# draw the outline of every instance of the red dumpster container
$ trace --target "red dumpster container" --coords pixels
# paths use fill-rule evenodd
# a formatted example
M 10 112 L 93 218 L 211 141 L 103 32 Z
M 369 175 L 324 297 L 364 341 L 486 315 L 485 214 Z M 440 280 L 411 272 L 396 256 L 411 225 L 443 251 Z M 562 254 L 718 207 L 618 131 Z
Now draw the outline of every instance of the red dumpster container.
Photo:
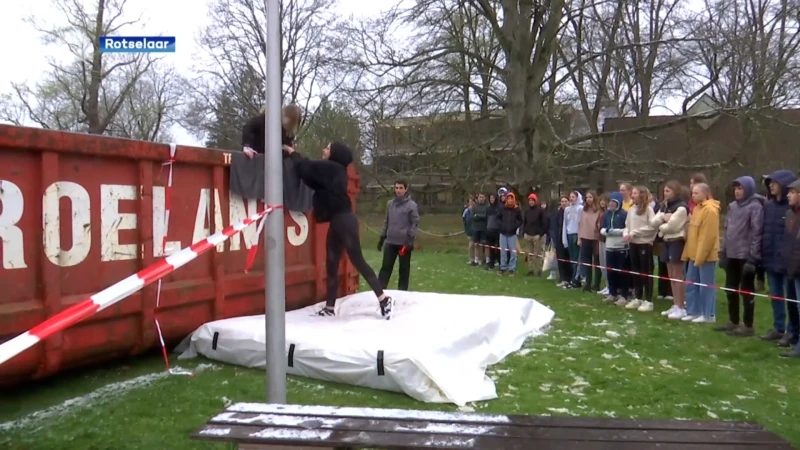
M 163 255 L 165 188 L 169 169 L 163 165 L 169 159 L 169 145 L 39 129 L 0 125 L 0 227 L 2 266 L 0 273 L 0 342 L 6 341 L 92 294 L 152 264 Z M 209 320 L 264 313 L 263 244 L 251 272 L 244 274 L 246 255 L 256 234 L 254 225 L 212 251 L 163 279 L 159 311 L 155 309 L 157 287 L 156 283 L 89 319 L 58 334 L 0 366 L 0 385 L 7 386 L 25 379 L 42 378 L 66 369 L 144 352 L 158 344 L 153 318 L 157 316 L 166 340 L 175 343 Z M 184 247 L 264 207 L 229 193 L 230 152 L 178 146 L 174 166 L 167 253 Z M 298 309 L 323 299 L 325 288 L 325 239 L 328 225 L 315 223 L 312 215 L 286 211 L 285 215 L 286 233 L 286 309 Z M 347 259 L 340 267 L 340 296 L 357 290 L 359 276 Z M 350 191 L 354 201 L 360 180 L 351 170 Z

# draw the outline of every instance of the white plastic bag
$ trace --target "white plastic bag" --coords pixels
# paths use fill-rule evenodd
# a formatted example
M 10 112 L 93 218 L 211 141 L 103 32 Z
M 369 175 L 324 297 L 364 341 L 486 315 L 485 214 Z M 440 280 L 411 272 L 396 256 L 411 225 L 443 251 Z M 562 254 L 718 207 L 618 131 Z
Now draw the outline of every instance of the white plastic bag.
M 547 272 L 552 271 L 557 269 L 557 260 L 555 250 L 553 247 L 550 247 L 545 254 L 542 271 Z

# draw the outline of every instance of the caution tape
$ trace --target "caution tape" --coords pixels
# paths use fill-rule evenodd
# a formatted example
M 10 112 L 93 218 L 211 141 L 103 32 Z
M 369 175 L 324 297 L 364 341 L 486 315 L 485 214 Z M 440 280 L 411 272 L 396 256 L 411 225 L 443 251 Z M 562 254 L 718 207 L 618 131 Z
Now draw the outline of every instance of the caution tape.
M 795 303 L 800 304 L 800 300 L 749 291 L 711 284 L 696 282 L 689 280 L 677 279 L 653 274 L 637 272 L 630 270 L 616 268 L 577 261 L 573 261 L 568 259 L 556 258 L 557 261 L 595 268 L 649 278 L 703 287 L 750 296 L 765 298 L 773 300 Z M 503 251 L 510 251 L 518 254 L 544 258 L 546 254 L 538 254 L 518 250 L 506 249 L 486 244 L 475 243 L 475 245 Z
M 281 206 L 267 206 L 265 210 L 251 216 L 181 250 L 136 273 L 64 310 L 31 329 L 0 345 L 0 365 L 49 337 L 107 308 L 178 269 L 222 243 Z

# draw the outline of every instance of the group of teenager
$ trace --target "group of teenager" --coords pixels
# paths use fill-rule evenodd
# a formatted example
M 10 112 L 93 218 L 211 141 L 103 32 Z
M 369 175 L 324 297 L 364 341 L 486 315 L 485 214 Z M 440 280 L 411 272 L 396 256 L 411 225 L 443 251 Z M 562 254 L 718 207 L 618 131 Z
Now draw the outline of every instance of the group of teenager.
M 716 323 L 717 265 L 725 271 L 725 285 L 728 304 L 728 321 L 714 329 L 732 336 L 754 336 L 755 294 L 766 290 L 771 299 L 772 327 L 760 338 L 791 350 L 780 355 L 784 357 L 800 357 L 800 317 L 797 298 L 800 291 L 800 180 L 790 170 L 778 170 L 762 178 L 766 195 L 758 194 L 756 179 L 744 175 L 730 182 L 733 198 L 724 213 L 720 201 L 715 199 L 704 174 L 694 174 L 686 187 L 676 180 L 666 182 L 658 199 L 644 186 L 620 185 L 618 191 L 600 195 L 593 191 L 573 191 L 561 196 L 553 212 L 532 193 L 529 197 L 528 207 L 520 213 L 518 231 L 527 245 L 526 251 L 494 241 L 487 218 L 492 216 L 493 200 L 480 194 L 462 215 L 470 242 L 469 264 L 493 268 L 492 248 L 502 253 L 527 253 L 529 276 L 542 276 L 543 256 L 553 251 L 558 262 L 549 279 L 555 279 L 560 287 L 595 292 L 604 296 L 604 302 L 640 312 L 650 312 L 655 309 L 654 286 L 660 299 L 671 300 L 672 305 L 660 313 L 668 319 L 701 324 Z M 500 269 L 513 273 L 514 268 L 506 266 Z M 602 280 L 606 280 L 606 287 L 601 289 Z

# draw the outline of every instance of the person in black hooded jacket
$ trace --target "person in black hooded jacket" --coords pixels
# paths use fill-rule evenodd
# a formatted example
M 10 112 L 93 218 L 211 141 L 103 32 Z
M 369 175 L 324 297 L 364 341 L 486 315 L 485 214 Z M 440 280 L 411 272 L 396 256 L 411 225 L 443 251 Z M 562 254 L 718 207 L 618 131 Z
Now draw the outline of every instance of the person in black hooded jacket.
M 359 236 L 358 219 L 353 211 L 348 191 L 348 179 L 347 168 L 353 161 L 352 151 L 345 143 L 333 142 L 322 150 L 323 160 L 310 160 L 296 152 L 289 146 L 284 146 L 283 150 L 294 163 L 300 177 L 313 191 L 313 212 L 318 223 L 330 222 L 330 226 L 327 234 L 326 253 L 327 286 L 326 299 L 326 306 L 317 314 L 321 316 L 333 316 L 338 288 L 338 269 L 342 255 L 345 251 L 358 272 L 363 276 L 378 298 L 382 317 L 388 320 L 391 316 L 393 300 L 384 293 L 380 282 L 374 271 L 365 260 L 362 251 Z

